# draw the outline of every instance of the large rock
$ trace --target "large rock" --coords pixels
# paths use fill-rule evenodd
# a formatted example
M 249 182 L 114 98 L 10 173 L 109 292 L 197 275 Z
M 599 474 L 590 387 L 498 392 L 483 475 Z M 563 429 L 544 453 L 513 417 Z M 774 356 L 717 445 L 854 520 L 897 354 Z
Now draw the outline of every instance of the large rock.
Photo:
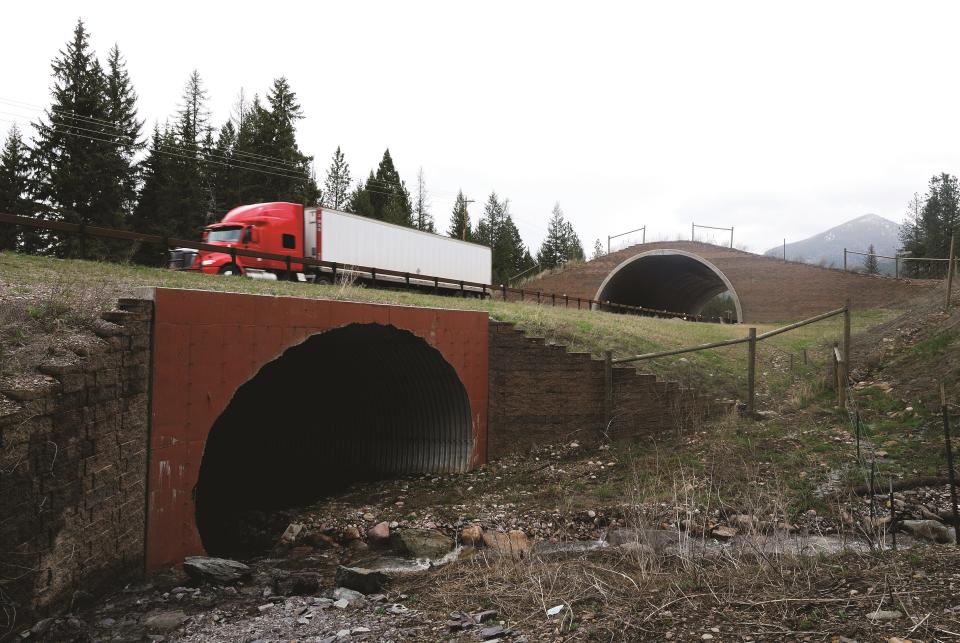
M 385 572 L 357 567 L 352 567 L 338 566 L 335 577 L 335 585 L 354 590 L 366 594 L 374 594 L 380 592 L 391 579 Z
M 521 558 L 527 555 L 531 548 L 531 544 L 525 532 L 518 530 L 512 530 L 508 533 L 489 531 L 485 532 L 482 537 L 483 542 L 485 546 L 502 554 L 517 558 Z
M 941 523 L 934 520 L 905 520 L 900 523 L 902 528 L 914 537 L 933 541 L 939 543 L 949 543 L 954 541 L 954 535 L 951 529 Z
M 188 616 L 182 611 L 172 611 L 158 612 L 148 615 L 143 622 L 144 626 L 150 631 L 159 633 L 172 631 L 178 627 L 187 620 Z
M 414 558 L 439 558 L 450 552 L 455 547 L 452 539 L 438 531 L 426 529 L 409 528 L 394 531 L 390 537 L 391 546 L 399 553 Z
M 471 525 L 462 529 L 460 534 L 461 542 L 465 545 L 476 547 L 482 545 L 484 530 L 480 525 Z
M 390 536 L 390 529 L 388 521 L 382 521 L 370 528 L 367 533 L 367 539 L 370 546 L 375 547 L 384 547 L 389 544 Z
M 233 560 L 212 557 L 193 556 L 184 558 L 183 569 L 193 580 L 200 580 L 218 584 L 227 585 L 235 583 L 251 576 L 251 570 L 247 565 Z

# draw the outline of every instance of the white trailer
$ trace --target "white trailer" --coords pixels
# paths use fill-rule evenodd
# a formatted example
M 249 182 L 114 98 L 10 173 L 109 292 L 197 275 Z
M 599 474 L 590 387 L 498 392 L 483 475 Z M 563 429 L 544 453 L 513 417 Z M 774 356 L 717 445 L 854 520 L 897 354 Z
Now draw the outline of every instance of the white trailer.
M 350 267 L 372 267 L 409 274 L 411 283 L 433 286 L 435 277 L 443 287 L 458 286 L 462 282 L 491 285 L 491 251 L 489 247 L 427 232 L 417 230 L 327 208 L 309 208 L 304 212 L 305 244 L 306 254 L 323 261 L 337 263 L 346 272 L 357 272 Z M 377 274 L 377 280 L 392 281 L 405 281 L 404 277 Z M 476 287 L 464 286 L 470 290 L 481 290 Z M 432 278 L 427 280 L 416 275 Z

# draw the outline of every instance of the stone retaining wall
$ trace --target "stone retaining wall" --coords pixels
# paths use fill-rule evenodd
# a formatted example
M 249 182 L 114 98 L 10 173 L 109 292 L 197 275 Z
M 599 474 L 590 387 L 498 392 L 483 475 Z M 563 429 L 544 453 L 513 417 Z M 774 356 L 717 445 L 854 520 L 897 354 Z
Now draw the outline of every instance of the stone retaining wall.
M 96 331 L 99 342 L 70 359 L 52 358 L 38 367 L 45 377 L 0 387 L 0 609 L 0 638 L 16 610 L 17 621 L 72 600 L 76 590 L 93 593 L 105 582 L 115 583 L 142 573 L 143 564 L 152 301 L 120 300 L 120 310 L 106 313 Z

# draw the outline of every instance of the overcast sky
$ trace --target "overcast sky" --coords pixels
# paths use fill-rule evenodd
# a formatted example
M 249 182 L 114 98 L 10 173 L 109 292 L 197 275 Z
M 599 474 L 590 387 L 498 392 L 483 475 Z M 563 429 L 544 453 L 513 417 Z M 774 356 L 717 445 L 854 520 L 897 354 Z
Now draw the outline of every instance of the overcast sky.
M 306 113 L 298 131 L 302 149 L 315 157 L 321 180 L 335 146 L 342 146 L 355 178 L 365 176 L 389 146 L 402 177 L 412 188 L 418 167 L 423 166 L 439 228 L 445 231 L 457 189 L 476 201 L 470 208 L 475 222 L 491 189 L 507 199 L 525 240 L 536 251 L 554 202 L 559 202 L 589 251 L 595 239 L 647 224 L 649 239 L 689 236 L 691 222 L 735 227 L 735 242 L 754 251 L 800 239 L 869 211 L 901 222 L 907 201 L 937 171 L 956 173 L 960 164 L 960 85 L 958 81 L 960 4 L 924 2 L 623 2 L 311 2 L 144 2 L 45 1 L 4 3 L 0 98 L 41 106 L 49 104 L 50 62 L 68 39 L 77 17 L 83 17 L 100 57 L 116 42 L 125 56 L 148 125 L 174 113 L 190 70 L 198 69 L 209 91 L 214 123 L 225 120 L 240 89 L 263 94 L 275 76 L 287 75 Z M 37 112 L 0 104 L 0 126 L 33 121 Z

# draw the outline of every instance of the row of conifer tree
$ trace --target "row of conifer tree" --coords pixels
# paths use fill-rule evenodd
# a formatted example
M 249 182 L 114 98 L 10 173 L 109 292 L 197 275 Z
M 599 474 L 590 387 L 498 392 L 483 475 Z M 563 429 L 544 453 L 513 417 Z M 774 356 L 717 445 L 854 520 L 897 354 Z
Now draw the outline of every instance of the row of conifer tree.
M 0 211 L 186 239 L 198 239 L 202 229 L 237 205 L 274 201 L 288 201 L 334 208 L 430 232 L 437 232 L 421 167 L 412 195 L 397 171 L 388 149 L 376 170 L 354 184 L 344 153 L 337 147 L 321 186 L 313 169 L 313 158 L 299 150 L 295 126 L 305 115 L 286 77 L 277 78 L 263 97 L 240 94 L 227 121 L 215 128 L 201 77 L 195 70 L 188 79 L 176 115 L 146 132 L 137 110 L 138 98 L 118 46 L 112 47 L 103 65 L 92 50 L 84 23 L 79 20 L 70 39 L 52 62 L 51 104 L 33 124 L 34 135 L 28 140 L 15 124 L 9 131 L 0 154 Z M 493 284 L 505 283 L 517 273 L 557 267 L 569 261 L 585 259 L 582 244 L 557 203 L 547 224 L 547 234 L 535 259 L 523 242 L 506 200 L 491 192 L 476 225 L 471 224 L 467 200 L 460 190 L 454 205 L 446 235 L 491 246 L 493 258 Z M 0 226 L 0 248 L 67 257 L 79 255 L 78 239 L 50 232 L 14 229 Z M 85 257 L 133 260 L 160 265 L 163 250 L 86 240 Z

